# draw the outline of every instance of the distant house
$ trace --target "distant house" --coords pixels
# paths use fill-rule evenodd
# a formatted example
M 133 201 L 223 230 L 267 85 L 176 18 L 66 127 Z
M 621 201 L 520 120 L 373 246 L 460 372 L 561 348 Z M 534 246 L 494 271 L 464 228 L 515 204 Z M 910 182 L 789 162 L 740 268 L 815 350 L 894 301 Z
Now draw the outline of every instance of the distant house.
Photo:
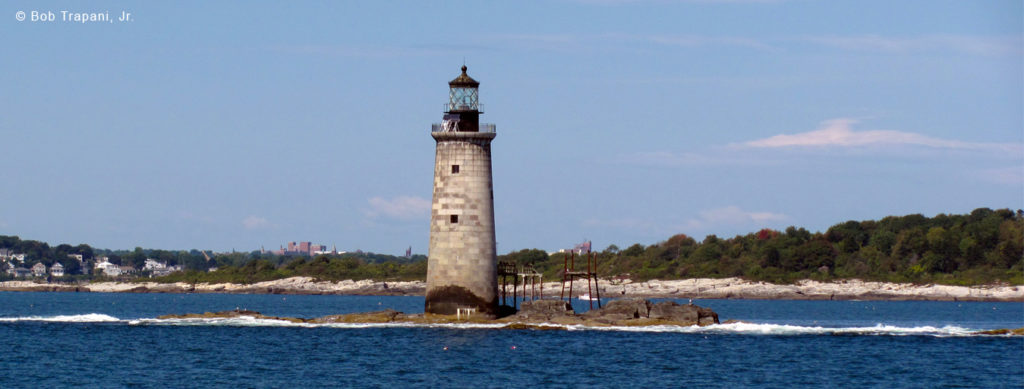
M 26 268 L 22 267 L 17 267 L 12 269 L 11 270 L 11 274 L 15 276 L 15 277 L 24 278 L 31 276 L 32 272 L 32 271 Z
M 16 253 L 10 249 L 0 249 L 0 260 L 15 260 L 21 263 L 24 263 L 26 254 L 22 253 Z
M 168 266 L 166 263 L 157 261 L 153 259 L 146 259 L 143 269 L 145 271 L 150 271 L 151 277 L 156 276 L 165 276 L 175 272 L 181 271 L 182 269 L 181 265 L 175 266 Z
M 110 263 L 108 257 L 102 257 L 95 263 L 94 268 L 101 271 L 104 275 L 111 276 L 118 276 L 122 274 L 121 267 Z
M 50 274 L 56 277 L 63 277 L 65 274 L 64 270 L 64 266 L 59 263 L 55 263 L 50 269 Z
M 33 267 L 32 265 L 31 271 L 32 275 L 38 277 L 42 277 L 46 275 L 47 273 L 47 268 L 44 264 L 40 263 L 36 263 Z

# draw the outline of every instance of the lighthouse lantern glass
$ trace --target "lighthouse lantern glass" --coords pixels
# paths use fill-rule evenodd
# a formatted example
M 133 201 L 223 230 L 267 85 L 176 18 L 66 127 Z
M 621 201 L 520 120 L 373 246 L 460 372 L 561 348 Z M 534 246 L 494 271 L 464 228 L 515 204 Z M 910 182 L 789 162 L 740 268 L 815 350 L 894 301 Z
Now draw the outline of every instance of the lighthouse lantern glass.
M 469 87 L 450 87 L 450 99 L 449 110 L 478 110 L 478 92 L 477 88 Z

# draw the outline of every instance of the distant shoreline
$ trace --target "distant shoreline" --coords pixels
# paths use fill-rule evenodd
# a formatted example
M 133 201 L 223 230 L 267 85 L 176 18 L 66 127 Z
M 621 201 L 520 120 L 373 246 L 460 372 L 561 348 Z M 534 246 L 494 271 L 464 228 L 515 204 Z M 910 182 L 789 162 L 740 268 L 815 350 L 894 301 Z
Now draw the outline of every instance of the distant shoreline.
M 681 280 L 654 280 L 642 282 L 601 280 L 600 296 L 606 298 L 632 297 L 653 298 L 803 300 L 967 301 L 1024 302 L 1024 285 L 955 286 L 930 284 L 924 285 L 846 280 L 827 282 L 803 280 L 791 285 L 779 285 L 736 278 L 711 279 L 704 278 Z M 14 281 L 0 282 L 0 291 L 104 292 L 111 293 L 209 293 L 254 294 L 333 295 L 424 295 L 425 281 L 403 281 L 387 282 L 367 280 L 317 281 L 310 277 L 292 277 L 284 279 L 249 284 L 209 283 L 103 282 L 74 285 L 37 283 L 30 281 Z M 543 285 L 544 297 L 557 296 L 561 291 L 561 282 L 548 282 Z M 576 283 L 574 297 L 588 292 L 585 284 Z M 512 293 L 510 284 L 508 292 Z

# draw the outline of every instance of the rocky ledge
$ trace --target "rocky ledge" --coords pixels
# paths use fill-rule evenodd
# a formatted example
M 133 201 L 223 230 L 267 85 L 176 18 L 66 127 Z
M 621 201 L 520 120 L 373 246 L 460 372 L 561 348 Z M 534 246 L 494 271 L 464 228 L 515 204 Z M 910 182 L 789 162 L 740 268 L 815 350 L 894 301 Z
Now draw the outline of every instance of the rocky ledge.
M 682 305 L 669 301 L 655 303 L 642 299 L 633 298 L 610 301 L 605 307 L 578 314 L 573 311 L 569 303 L 561 300 L 538 300 L 525 302 L 517 313 L 498 319 L 494 319 L 478 315 L 460 318 L 453 315 L 407 314 L 393 310 L 324 316 L 310 319 L 302 318 L 267 316 L 255 311 L 241 310 L 160 316 L 159 319 L 197 319 L 251 317 L 259 319 L 279 320 L 297 323 L 321 324 L 330 323 L 366 323 L 370 324 L 391 323 L 430 324 L 456 323 L 507 324 L 504 328 L 515 329 L 529 328 L 536 329 L 558 329 L 562 326 L 580 325 L 591 327 L 672 325 L 685 326 L 719 324 L 718 315 L 710 309 L 693 305 Z
M 598 293 L 605 297 L 725 299 L 850 300 L 924 300 L 947 301 L 1001 301 L 1024 302 L 1024 285 L 993 285 L 969 286 L 897 284 L 856 280 L 839 280 L 828 282 L 805 280 L 789 285 L 779 285 L 733 278 L 716 279 L 656 280 L 636 282 L 627 279 L 601 280 Z M 309 277 L 291 277 L 283 279 L 249 284 L 211 283 L 99 282 L 80 284 L 50 284 L 27 281 L 12 281 L 0 282 L 0 291 L 120 292 L 135 293 L 205 293 L 375 295 L 424 295 L 426 283 L 422 281 L 380 281 L 364 280 L 324 281 Z M 558 282 L 544 283 L 542 290 L 557 291 L 562 285 Z

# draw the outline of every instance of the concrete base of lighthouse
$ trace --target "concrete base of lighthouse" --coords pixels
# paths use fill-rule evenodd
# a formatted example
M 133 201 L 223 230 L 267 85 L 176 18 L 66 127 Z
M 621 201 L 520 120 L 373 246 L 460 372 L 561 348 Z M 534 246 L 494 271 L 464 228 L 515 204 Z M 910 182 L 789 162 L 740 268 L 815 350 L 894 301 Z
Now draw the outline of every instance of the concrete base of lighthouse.
M 455 315 L 460 308 L 474 308 L 478 314 L 488 317 L 496 317 L 498 302 L 497 298 L 485 300 L 468 289 L 464 287 L 452 285 L 438 287 L 431 290 L 427 293 L 425 300 L 425 312 L 434 314 Z

